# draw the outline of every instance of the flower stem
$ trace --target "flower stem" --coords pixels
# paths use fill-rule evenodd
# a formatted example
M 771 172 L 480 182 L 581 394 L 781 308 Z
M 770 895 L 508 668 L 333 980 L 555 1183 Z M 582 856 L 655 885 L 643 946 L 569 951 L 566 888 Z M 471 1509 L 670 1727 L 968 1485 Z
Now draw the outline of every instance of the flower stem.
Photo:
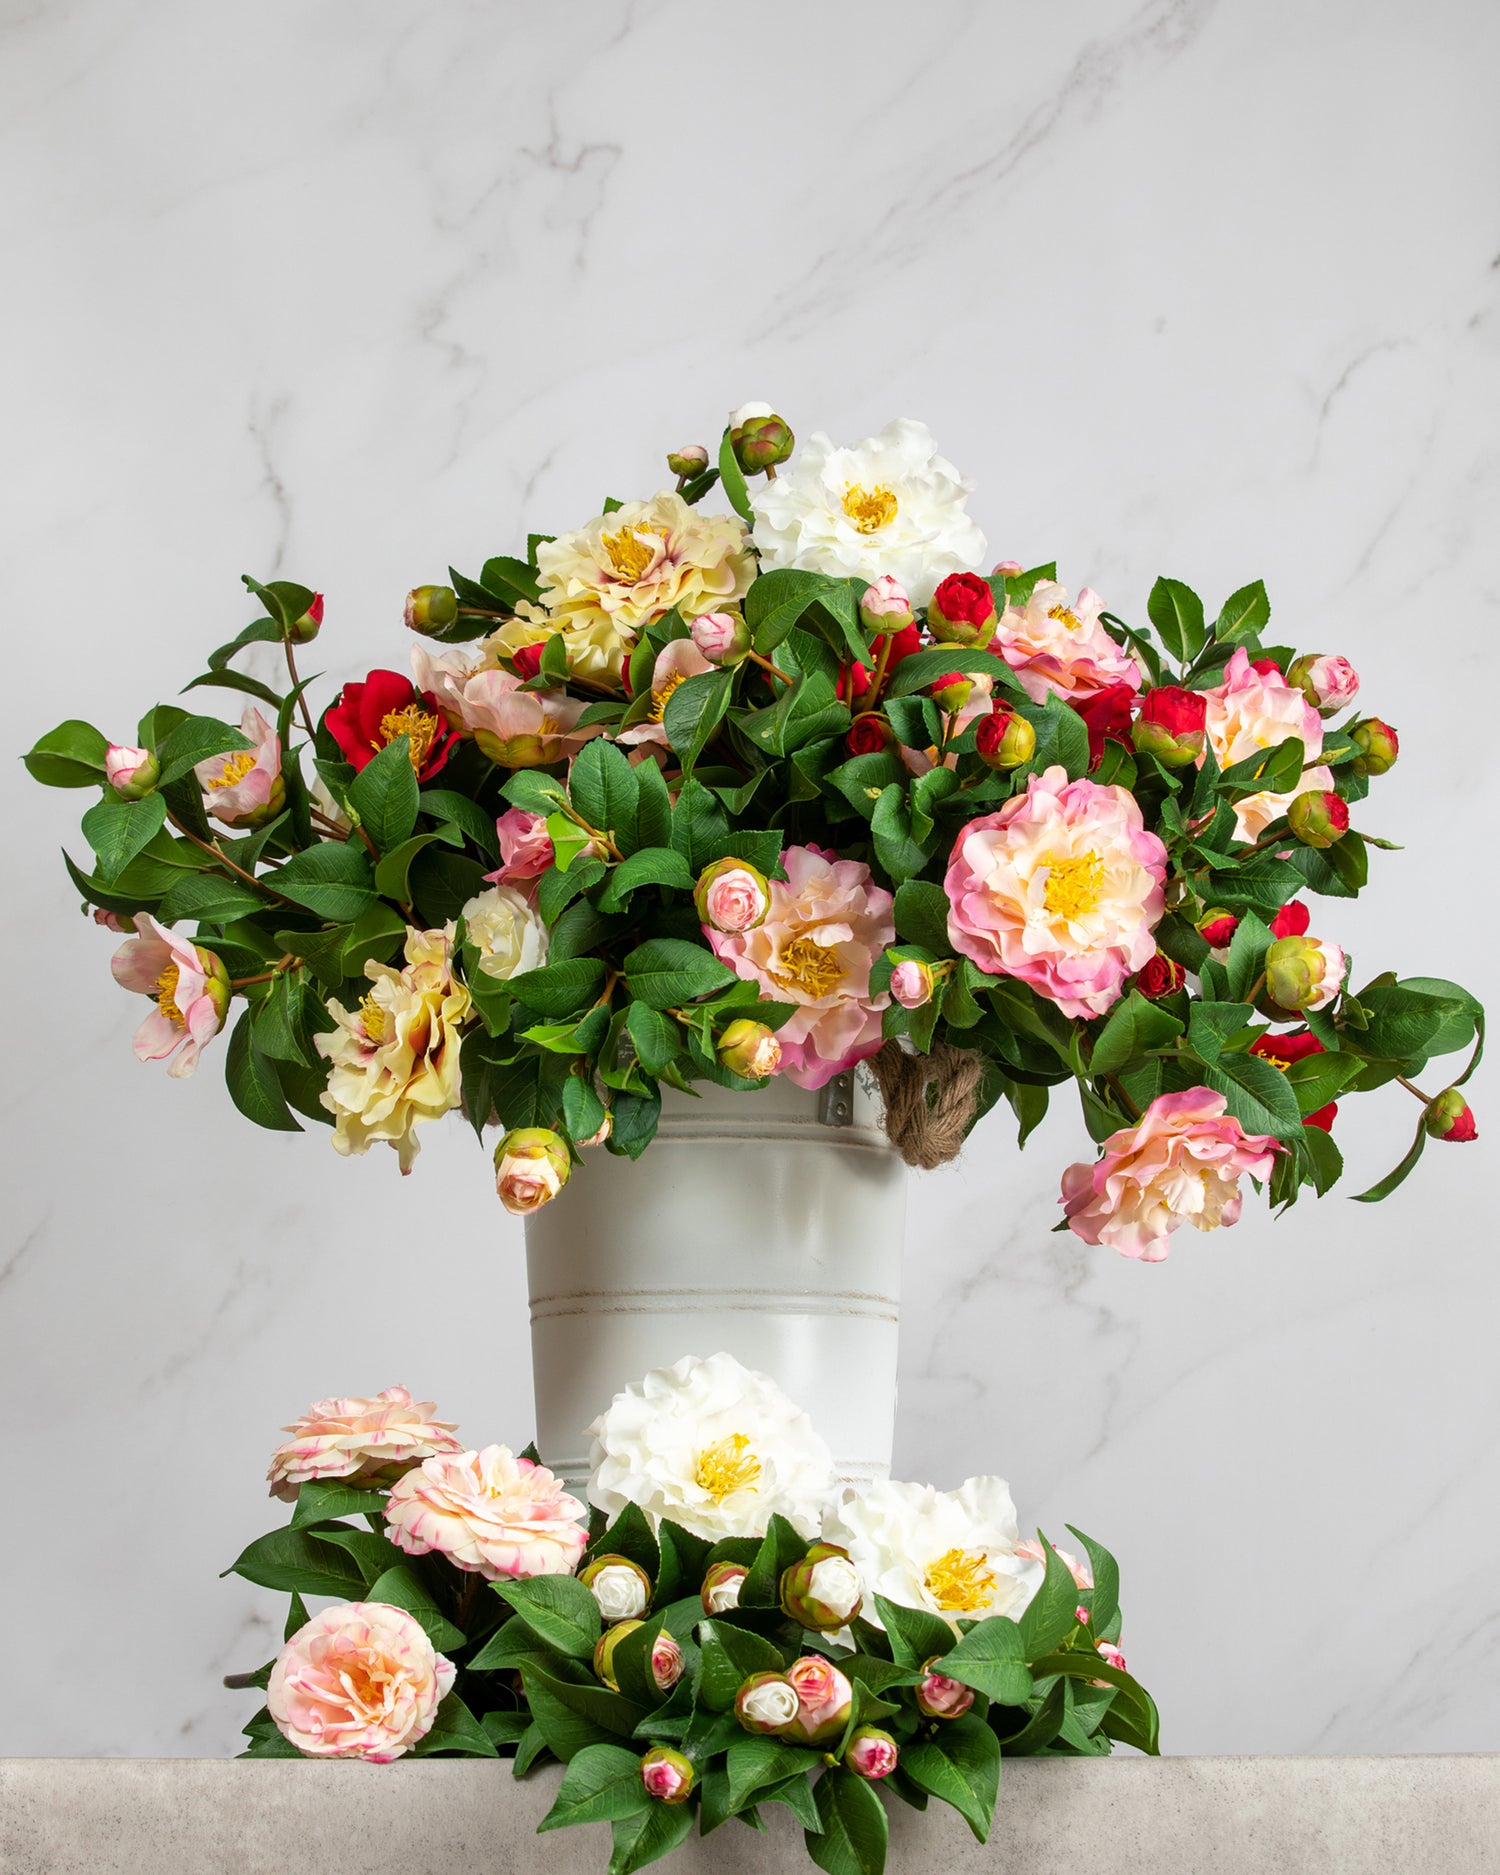
M 261 982 L 273 981 L 291 967 L 300 967 L 302 960 L 287 952 L 273 967 L 258 974 L 236 979 L 231 979 L 230 988 L 236 991 Z
M 294 905 L 294 901 L 277 891 L 255 875 L 247 871 L 223 853 L 215 843 L 204 840 L 185 825 L 168 809 L 167 818 L 188 841 L 213 858 L 219 868 L 250 886 L 283 904 Z
M 1398 1073 L 1393 1078 L 1426 1106 L 1431 1104 L 1430 1098 L 1418 1087 L 1411 1081 Z
M 746 655 L 750 660 L 790 687 L 795 681 L 790 675 L 783 671 L 771 661 L 753 650 L 749 650 Z
M 287 666 L 294 692 L 298 688 L 299 680 L 290 630 L 283 628 L 282 639 Z M 298 695 L 298 707 L 309 742 L 315 742 L 315 731 L 304 695 Z
M 880 652 L 877 657 L 867 696 L 866 708 L 867 712 L 876 708 L 891 659 L 895 634 L 887 632 L 884 637 Z

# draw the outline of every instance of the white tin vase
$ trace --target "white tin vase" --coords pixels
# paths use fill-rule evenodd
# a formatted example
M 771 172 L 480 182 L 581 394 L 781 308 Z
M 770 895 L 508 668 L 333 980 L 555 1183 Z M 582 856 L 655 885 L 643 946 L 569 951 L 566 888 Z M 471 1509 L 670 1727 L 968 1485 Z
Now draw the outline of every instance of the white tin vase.
M 637 1163 L 592 1148 L 561 1197 L 525 1224 L 538 1447 L 545 1464 L 571 1481 L 587 1477 L 589 1441 L 584 1429 L 620 1389 L 658 1367 L 724 1350 L 777 1380 L 829 1441 L 840 1478 L 858 1483 L 889 1475 L 894 1426 L 905 1189 L 904 1167 L 880 1129 L 878 1097 L 867 1075 L 857 1073 L 810 1093 L 779 1077 L 752 1094 L 705 1085 L 700 1099 L 665 1088 L 659 1134 Z

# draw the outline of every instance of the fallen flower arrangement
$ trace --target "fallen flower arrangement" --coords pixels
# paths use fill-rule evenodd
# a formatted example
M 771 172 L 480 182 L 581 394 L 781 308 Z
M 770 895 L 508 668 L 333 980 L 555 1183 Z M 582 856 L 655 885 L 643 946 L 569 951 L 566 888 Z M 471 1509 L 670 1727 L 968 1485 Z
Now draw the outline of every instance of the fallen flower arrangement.
M 606 1821 L 614 1833 L 610 1875 L 625 1875 L 732 1818 L 759 1829 L 765 1805 L 785 1804 L 803 1825 L 809 1856 L 831 1875 L 879 1875 L 886 1851 L 886 1792 L 921 1810 L 934 1797 L 957 1808 L 981 1842 L 990 1831 L 1003 1755 L 1100 1756 L 1119 1742 L 1155 1754 L 1158 1714 L 1119 1651 L 1118 1568 L 1107 1550 L 1076 1531 L 1083 1558 L 1021 1537 L 1004 1480 L 975 1477 L 953 1492 L 889 1481 L 838 1492 L 826 1444 L 775 1384 L 722 1354 L 682 1360 L 622 1392 L 592 1428 L 591 1514 L 535 1457 L 497 1446 L 467 1451 L 433 1407 L 394 1387 L 377 1398 L 319 1401 L 272 1457 L 272 1493 L 293 1503 L 290 1524 L 250 1544 L 232 1568 L 246 1580 L 291 1594 L 284 1650 L 258 1671 L 226 1682 L 266 1689 L 266 1705 L 247 1723 L 248 1756 L 356 1757 L 381 1764 L 406 1755 L 512 1756 L 516 1776 L 551 1758 L 567 1766 L 542 1830 Z M 304 1595 L 340 1598 L 310 1617 Z

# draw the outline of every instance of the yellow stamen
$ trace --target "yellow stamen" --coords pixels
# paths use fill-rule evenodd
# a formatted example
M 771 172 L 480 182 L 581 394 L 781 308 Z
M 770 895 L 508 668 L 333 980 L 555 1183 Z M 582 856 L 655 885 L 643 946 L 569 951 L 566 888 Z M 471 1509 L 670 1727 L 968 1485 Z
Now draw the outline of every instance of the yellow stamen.
M 986 1553 L 976 1550 L 962 1550 L 955 1547 L 946 1552 L 929 1565 L 924 1576 L 925 1587 L 940 1609 L 946 1612 L 960 1612 L 983 1607 L 987 1604 L 996 1586 L 996 1577 L 987 1565 Z
M 653 561 L 658 543 L 653 536 L 643 537 L 627 528 L 603 537 L 603 545 L 616 574 L 623 580 L 634 583 L 641 579 Z
M 1081 622 L 1077 615 L 1067 607 L 1059 604 L 1050 608 L 1047 616 L 1051 619 L 1063 623 L 1068 630 L 1078 630 L 1081 626 Z
M 160 1011 L 174 1026 L 185 1027 L 187 1022 L 174 999 L 179 980 L 179 966 L 174 962 L 169 962 L 156 980 L 154 987 L 156 1002 Z
M 868 535 L 874 533 L 894 520 L 898 512 L 898 499 L 888 485 L 878 484 L 870 490 L 858 484 L 851 484 L 846 487 L 842 502 L 844 513 L 860 533 Z
M 373 745 L 378 750 L 403 734 L 409 737 L 409 755 L 414 772 L 419 776 L 442 725 L 440 718 L 424 710 L 415 702 L 399 710 L 385 713 L 379 726 L 380 742 Z
M 362 998 L 359 1008 L 359 1019 L 368 1040 L 377 1044 L 384 1040 L 386 1027 L 386 1012 L 371 993 Z
M 792 940 L 781 953 L 779 967 L 768 972 L 780 987 L 801 990 L 814 1000 L 830 994 L 842 981 L 843 973 L 836 951 L 806 936 L 801 936 Z
M 663 722 L 665 709 L 671 696 L 685 679 L 681 673 L 669 673 L 660 685 L 652 690 L 650 706 L 647 713 L 647 719 L 652 722 L 659 723 Z
M 734 1492 L 745 1490 L 755 1491 L 762 1468 L 759 1461 L 749 1449 L 750 1441 L 747 1435 L 734 1433 L 698 1454 L 695 1477 L 698 1486 L 718 1502 Z
M 245 750 L 229 756 L 218 774 L 209 778 L 206 784 L 207 790 L 217 790 L 233 786 L 243 779 L 255 765 L 257 758 L 256 750 Z
M 1044 903 L 1048 912 L 1072 921 L 1085 916 L 1097 907 L 1104 886 L 1104 862 L 1096 852 L 1089 850 L 1082 854 L 1060 857 L 1048 855 L 1048 876 L 1044 891 Z

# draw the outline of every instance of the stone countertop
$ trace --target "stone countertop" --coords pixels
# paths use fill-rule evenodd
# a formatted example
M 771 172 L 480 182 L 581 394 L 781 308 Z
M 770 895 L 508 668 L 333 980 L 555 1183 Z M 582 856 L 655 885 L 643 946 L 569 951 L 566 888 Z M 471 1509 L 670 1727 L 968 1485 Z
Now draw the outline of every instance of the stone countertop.
M 505 1875 L 603 1875 L 608 1856 L 608 1830 L 594 1825 L 535 1837 L 560 1775 L 555 1767 L 516 1784 L 504 1765 L 469 1761 L 417 1762 L 381 1769 L 356 1764 L 201 1760 L 0 1759 L 0 1869 L 7 1875 L 280 1875 L 297 1868 L 313 1875 Z M 1455 1875 L 1500 1871 L 1500 1755 L 1321 1758 L 1227 1757 L 1008 1762 L 991 1843 L 981 1848 L 956 1814 L 935 1803 L 924 1817 L 894 1804 L 890 1872 L 1024 1869 L 1027 1875 L 1268 1875 L 1308 1869 L 1327 1875 L 1404 1875 L 1432 1869 Z M 706 1844 L 694 1838 L 669 1862 L 678 1875 L 747 1875 L 770 1868 L 808 1868 L 794 1819 L 775 1808 L 764 1836 L 729 1823 Z

